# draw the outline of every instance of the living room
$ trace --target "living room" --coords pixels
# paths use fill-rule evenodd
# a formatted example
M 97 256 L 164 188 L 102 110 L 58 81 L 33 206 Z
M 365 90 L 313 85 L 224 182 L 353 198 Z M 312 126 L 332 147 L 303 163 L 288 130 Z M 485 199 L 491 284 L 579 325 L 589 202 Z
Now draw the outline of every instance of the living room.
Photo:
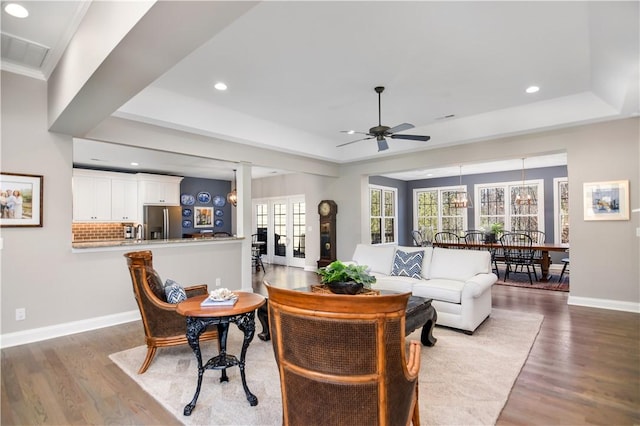
M 618 180 L 629 180 L 631 208 L 637 210 L 640 181 L 640 142 L 638 117 L 612 114 L 614 120 L 601 119 L 560 128 L 549 127 L 529 134 L 512 134 L 492 137 L 488 131 L 480 141 L 351 162 L 320 160 L 266 147 L 244 145 L 212 135 L 208 136 L 110 115 L 109 106 L 103 106 L 105 94 L 122 84 L 122 79 L 101 75 L 95 82 L 99 90 L 81 93 L 82 102 L 72 104 L 74 112 L 62 117 L 77 128 L 70 133 L 51 130 L 52 105 L 61 88 L 48 81 L 2 70 L 2 172 L 44 175 L 44 214 L 42 228 L 2 228 L 2 347 L 21 344 L 136 320 L 136 307 L 122 251 L 75 253 L 71 251 L 73 137 L 83 137 L 132 146 L 183 153 L 239 163 L 238 182 L 240 201 L 235 212 L 239 235 L 249 235 L 252 227 L 251 199 L 305 193 L 309 219 L 316 216 L 315 208 L 322 199 L 334 199 L 339 206 L 338 227 L 338 258 L 349 258 L 358 243 L 368 242 L 368 177 L 393 172 L 507 158 L 520 158 L 559 152 L 566 153 L 571 203 L 571 293 L 566 301 L 573 306 L 598 307 L 594 312 L 612 309 L 636 313 L 640 311 L 640 240 L 635 236 L 640 214 L 632 212 L 628 221 L 583 221 L 583 183 Z M 211 283 L 214 271 L 222 271 L 224 283 L 235 290 L 252 288 L 249 240 L 238 249 L 205 251 L 164 248 L 156 252 L 157 268 L 167 277 L 178 277 L 185 282 Z M 252 164 L 280 168 L 284 165 L 293 173 L 251 181 Z M 319 233 L 315 228 L 308 236 L 307 269 L 313 268 L 319 254 Z M 96 106 L 97 118 L 85 119 L 83 109 L 94 110 L 86 105 Z M 15 321 L 15 310 L 26 307 L 26 320 Z M 374 107 L 363 118 L 364 122 L 375 121 Z M 109 111 L 98 114 L 98 105 Z M 366 102 L 376 101 L 369 93 Z

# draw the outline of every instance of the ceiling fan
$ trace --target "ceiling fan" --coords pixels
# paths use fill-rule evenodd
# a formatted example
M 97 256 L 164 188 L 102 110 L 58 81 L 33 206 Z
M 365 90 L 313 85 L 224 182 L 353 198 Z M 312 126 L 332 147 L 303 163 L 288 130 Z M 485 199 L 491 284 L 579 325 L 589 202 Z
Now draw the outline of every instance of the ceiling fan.
M 386 138 L 411 140 L 422 141 L 426 142 L 426 141 L 430 140 L 430 136 L 396 134 L 396 133 L 416 127 L 414 125 L 407 123 L 403 123 L 394 127 L 390 127 L 381 125 L 381 94 L 385 88 L 381 86 L 379 86 L 374 89 L 378 96 L 379 122 L 378 126 L 370 128 L 368 132 L 341 131 L 341 132 L 350 134 L 357 133 L 369 136 L 363 138 L 337 145 L 337 147 L 345 146 L 357 142 L 374 138 L 377 140 L 378 148 L 378 152 L 383 151 L 388 149 L 388 144 Z

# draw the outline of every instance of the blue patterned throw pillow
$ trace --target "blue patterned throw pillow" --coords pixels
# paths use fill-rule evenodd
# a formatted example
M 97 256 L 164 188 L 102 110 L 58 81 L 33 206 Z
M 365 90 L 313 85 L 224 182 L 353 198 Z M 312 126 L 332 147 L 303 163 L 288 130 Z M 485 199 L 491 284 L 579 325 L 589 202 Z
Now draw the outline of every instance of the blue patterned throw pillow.
M 165 285 L 165 289 L 166 301 L 172 304 L 176 304 L 187 299 L 186 293 L 184 289 L 178 284 L 175 281 L 167 279 Z
M 406 276 L 419 279 L 421 278 L 421 270 L 424 253 L 424 251 L 418 251 L 409 253 L 399 250 L 397 250 L 395 254 L 394 262 L 391 275 L 396 276 Z

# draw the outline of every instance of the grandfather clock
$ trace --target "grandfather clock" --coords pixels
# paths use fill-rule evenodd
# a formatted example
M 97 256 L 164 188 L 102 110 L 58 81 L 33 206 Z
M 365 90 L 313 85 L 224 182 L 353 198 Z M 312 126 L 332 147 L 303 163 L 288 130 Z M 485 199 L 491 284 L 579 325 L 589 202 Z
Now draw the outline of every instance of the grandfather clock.
M 318 261 L 318 268 L 327 266 L 332 262 L 336 260 L 336 226 L 337 204 L 332 200 L 324 200 L 319 203 L 318 208 L 320 227 L 320 258 Z

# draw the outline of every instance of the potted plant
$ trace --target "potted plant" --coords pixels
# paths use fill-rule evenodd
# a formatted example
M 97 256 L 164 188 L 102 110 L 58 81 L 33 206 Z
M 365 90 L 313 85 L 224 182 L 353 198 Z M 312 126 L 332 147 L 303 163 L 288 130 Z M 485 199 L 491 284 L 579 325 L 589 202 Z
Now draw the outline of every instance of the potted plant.
M 366 272 L 367 265 L 346 264 L 337 260 L 328 265 L 317 270 L 318 275 L 321 277 L 321 283 L 326 285 L 333 293 L 344 294 L 356 294 L 364 288 L 370 289 L 372 284 L 376 282 L 375 277 Z
M 497 222 L 490 225 L 489 229 L 485 234 L 485 243 L 495 243 L 497 242 L 497 238 L 503 233 L 503 224 L 499 222 Z

